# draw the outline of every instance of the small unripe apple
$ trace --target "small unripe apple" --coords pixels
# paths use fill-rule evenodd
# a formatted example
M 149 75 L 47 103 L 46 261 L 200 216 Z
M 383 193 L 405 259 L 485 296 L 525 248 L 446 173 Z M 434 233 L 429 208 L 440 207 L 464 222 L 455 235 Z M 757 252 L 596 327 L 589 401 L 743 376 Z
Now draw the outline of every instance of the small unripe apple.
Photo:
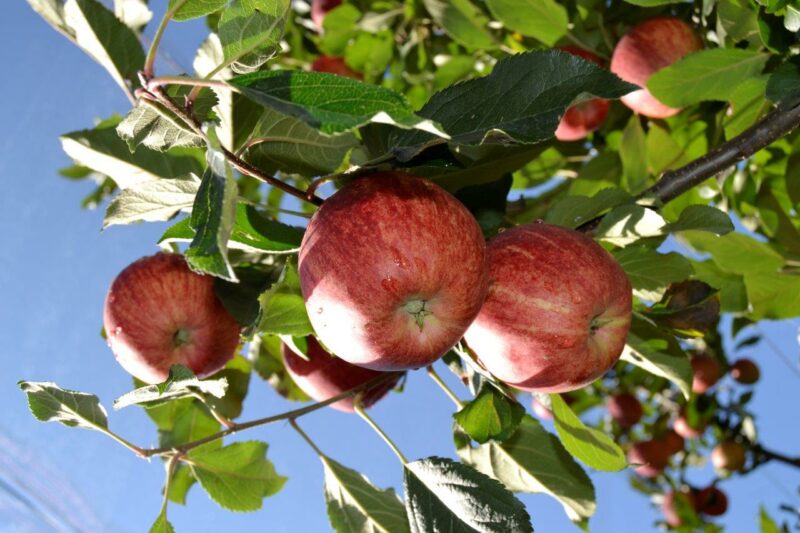
M 311 18 L 315 25 L 320 29 L 322 28 L 324 19 L 326 14 L 341 4 L 343 0 L 311 0 Z
M 706 355 L 698 355 L 691 358 L 691 363 L 693 374 L 692 391 L 697 394 L 705 393 L 709 389 L 719 380 L 722 375 L 722 368 L 717 359 Z
M 661 438 L 664 443 L 666 448 L 670 455 L 676 454 L 684 450 L 685 444 L 684 438 L 673 429 L 668 429 Z
M 561 120 L 555 133 L 557 139 L 563 141 L 573 141 L 585 138 L 590 133 L 600 127 L 607 117 L 611 104 L 609 100 L 594 98 L 568 108 Z M 590 52 L 576 46 L 566 46 L 560 49 L 602 66 L 603 64 L 601 58 Z
M 359 73 L 349 68 L 346 64 L 343 58 L 321 55 L 311 64 L 311 71 L 318 72 L 325 72 L 355 79 L 363 79 L 363 76 Z
M 696 512 L 697 505 L 695 492 L 692 490 L 683 490 L 681 491 L 669 491 L 664 496 L 661 507 L 665 520 L 669 526 L 676 528 L 685 524 L 679 510 L 680 501 L 683 507 Z
M 428 365 L 446 353 L 462 336 L 479 311 L 485 297 L 488 283 L 484 237 L 476 220 L 456 198 L 432 182 L 400 172 L 383 172 L 357 178 L 327 199 L 310 221 L 299 250 L 299 278 L 309 317 L 319 340 L 336 355 L 355 365 L 382 371 L 412 369 Z
M 701 422 L 699 427 L 695 427 L 690 425 L 685 415 L 680 415 L 675 421 L 673 425 L 673 430 L 680 436 L 686 439 L 695 438 L 701 436 L 704 432 L 707 424 L 705 421 Z
M 639 465 L 633 471 L 642 477 L 651 478 L 656 478 L 664 469 L 668 463 L 670 455 L 667 450 L 663 442 L 656 440 L 650 440 L 634 443 L 629 449 L 627 455 L 627 460 L 629 464 L 634 464 Z
M 636 424 L 642 418 L 643 412 L 642 405 L 634 395 L 629 393 L 622 393 L 613 396 L 609 399 L 607 407 L 610 416 L 618 423 L 621 428 L 626 429 L 630 428 Z
M 636 113 L 653 118 L 665 118 L 678 114 L 680 110 L 666 105 L 655 98 L 646 87 L 646 83 L 652 74 L 674 63 L 688 54 L 701 50 L 703 46 L 702 41 L 692 27 L 682 20 L 671 17 L 658 17 L 643 22 L 631 29 L 618 43 L 613 52 L 610 64 L 610 70 L 626 81 L 639 85 L 642 89 L 629 93 L 621 98 L 622 102 Z
M 159 253 L 138 260 L 126 267 L 114 280 L 106 297 L 104 308 L 104 323 L 109 345 L 117 360 L 127 372 L 146 383 L 161 383 L 167 378 L 170 366 L 179 364 L 189 368 L 200 378 L 206 377 L 222 369 L 235 354 L 242 326 L 228 313 L 214 293 L 214 277 L 197 274 L 190 270 L 182 256 L 177 254 Z
M 745 358 L 741 358 L 733 363 L 730 370 L 730 373 L 734 380 L 742 384 L 750 385 L 756 383 L 760 377 L 760 371 L 756 363 L 749 359 Z
M 728 507 L 728 500 L 726 494 L 715 486 L 709 486 L 699 491 L 696 495 L 696 503 L 698 512 L 711 516 L 719 516 L 725 513 Z
M 534 223 L 509 229 L 497 235 L 488 245 L 490 287 L 486 300 L 479 314 L 465 334 L 465 340 L 487 370 L 499 379 L 519 389 L 537 392 L 563 392 L 578 389 L 598 378 L 616 363 L 624 347 L 631 319 L 631 285 L 624 271 L 608 252 L 586 235 L 570 229 L 545 223 Z
M 716 469 L 732 472 L 741 470 L 744 466 L 746 459 L 746 452 L 744 447 L 740 444 L 734 441 L 726 441 L 717 445 L 711 452 L 711 462 Z
M 287 371 L 299 388 L 316 401 L 324 401 L 343 393 L 376 378 L 384 373 L 353 365 L 327 352 L 312 335 L 305 338 L 307 343 L 306 360 L 299 356 L 285 343 L 282 347 L 282 354 Z M 361 397 L 361 406 L 369 407 L 382 398 L 396 385 L 402 374 L 397 372 L 396 377 L 366 391 Z M 337 401 L 329 406 L 342 411 L 350 412 L 354 410 L 355 396 Z

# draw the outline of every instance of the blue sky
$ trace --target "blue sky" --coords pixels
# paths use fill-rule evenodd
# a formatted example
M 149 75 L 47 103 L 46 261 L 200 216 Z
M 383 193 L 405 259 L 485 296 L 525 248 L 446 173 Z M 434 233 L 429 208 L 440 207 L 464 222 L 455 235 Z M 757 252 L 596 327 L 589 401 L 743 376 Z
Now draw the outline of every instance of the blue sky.
M 148 529 L 160 506 L 163 470 L 159 461 L 145 462 L 99 434 L 35 421 L 30 415 L 16 380 L 54 381 L 67 388 L 96 393 L 106 406 L 130 388 L 130 379 L 116 363 L 100 335 L 103 297 L 112 278 L 131 261 L 156 251 L 155 242 L 165 226 L 158 224 L 117 227 L 101 232 L 102 211 L 82 211 L 78 205 L 90 186 L 61 179 L 56 170 L 69 164 L 59 145 L 58 134 L 91 126 L 94 120 L 127 111 L 127 102 L 105 72 L 37 17 L 22 0 L 7 2 L 0 24 L 0 53 L 5 69 L 0 108 L 7 124 L 0 132 L 0 172 L 4 186 L 0 201 L 0 362 L 0 398 L 5 411 L 0 423 L 0 531 L 144 531 Z M 322 495 L 322 470 L 319 461 L 288 425 L 277 424 L 243 433 L 237 439 L 260 439 L 270 443 L 269 457 L 289 480 L 282 492 L 266 501 L 258 513 L 236 514 L 222 510 L 197 488 L 192 488 L 187 507 L 171 506 L 169 516 L 178 531 L 255 530 L 316 532 L 329 530 Z M 761 365 L 763 378 L 752 403 L 765 445 L 790 454 L 800 454 L 800 427 L 796 412 L 799 377 L 796 364 L 798 321 L 759 325 L 788 364 L 764 343 L 746 352 Z M 409 458 L 451 455 L 451 402 L 419 371 L 411 376 L 404 394 L 394 394 L 374 408 L 373 415 Z M 376 485 L 401 487 L 401 467 L 392 453 L 357 417 L 327 410 L 300 419 L 303 427 L 329 456 L 366 474 Z M 722 520 L 729 532 L 754 531 L 759 503 L 764 502 L 775 516 L 780 502 L 797 503 L 798 471 L 771 464 L 748 477 L 723 483 L 733 507 Z M 650 531 L 659 514 L 643 497 L 630 491 L 625 474 L 592 474 L 598 495 L 598 512 L 591 522 L 593 532 Z M 180 64 L 188 67 L 204 32 L 202 22 L 172 25 L 164 40 L 164 48 Z M 155 430 L 142 411 L 131 408 L 109 413 L 111 428 L 135 443 L 147 446 L 156 442 Z M 575 531 L 555 501 L 544 495 L 523 496 L 537 531 Z M 290 405 L 255 377 L 245 407 L 244 420 L 286 410 Z M 691 471 L 691 480 L 701 484 L 713 477 L 709 469 Z M 152 2 L 157 13 L 163 12 L 164 0 Z

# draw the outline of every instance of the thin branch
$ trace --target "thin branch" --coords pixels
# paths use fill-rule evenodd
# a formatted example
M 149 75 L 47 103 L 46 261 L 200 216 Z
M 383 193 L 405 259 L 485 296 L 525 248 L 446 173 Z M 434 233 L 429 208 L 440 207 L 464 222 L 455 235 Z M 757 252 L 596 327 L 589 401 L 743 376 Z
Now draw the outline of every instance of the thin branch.
M 319 457 L 325 457 L 325 455 L 318 446 L 317 446 L 306 432 L 300 428 L 295 419 L 289 419 L 289 423 L 295 430 L 312 449 L 316 452 Z
M 427 368 L 427 373 L 436 384 L 440 387 L 456 406 L 459 409 L 464 408 L 464 403 L 456 395 L 453 391 L 443 380 L 434 369 L 433 365 L 429 365 Z
M 167 26 L 177 12 L 188 0 L 178 0 L 173 7 L 166 12 L 162 18 L 157 28 L 148 51 L 143 68 L 144 76 L 149 79 L 154 75 L 154 66 L 157 55 L 159 45 L 162 37 Z
M 760 445 L 756 445 L 752 449 L 764 458 L 764 462 L 773 460 L 795 467 L 800 468 L 800 457 L 790 457 L 778 452 L 767 449 Z
M 400 460 L 403 465 L 407 464 L 408 460 L 395 443 L 391 439 L 380 427 L 366 412 L 361 404 L 360 397 L 357 397 L 354 406 L 355 412 L 379 435 Z

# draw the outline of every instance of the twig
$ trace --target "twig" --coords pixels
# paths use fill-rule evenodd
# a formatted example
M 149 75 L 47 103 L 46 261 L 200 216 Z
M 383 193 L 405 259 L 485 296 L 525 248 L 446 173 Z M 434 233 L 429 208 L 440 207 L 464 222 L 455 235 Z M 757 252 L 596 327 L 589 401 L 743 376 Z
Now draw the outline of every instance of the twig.
M 767 449 L 760 445 L 755 445 L 753 448 L 754 452 L 765 459 L 761 463 L 773 460 L 795 467 L 800 468 L 800 457 L 790 457 L 778 452 Z
M 407 459 L 397 446 L 391 439 L 365 411 L 360 401 L 360 397 L 357 397 L 354 406 L 356 413 L 379 435 L 395 454 L 404 466 L 408 463 Z
M 434 369 L 433 365 L 429 365 L 427 368 L 427 373 L 436 384 L 444 391 L 447 396 L 451 399 L 458 409 L 464 408 L 464 403 L 457 397 L 453 391 L 443 380 Z
M 178 0 L 173 7 L 166 12 L 162 18 L 155 32 L 144 63 L 143 70 L 144 76 L 148 79 L 152 77 L 154 73 L 154 65 L 157 55 L 159 45 L 164 32 L 167 26 L 177 12 L 188 0 Z

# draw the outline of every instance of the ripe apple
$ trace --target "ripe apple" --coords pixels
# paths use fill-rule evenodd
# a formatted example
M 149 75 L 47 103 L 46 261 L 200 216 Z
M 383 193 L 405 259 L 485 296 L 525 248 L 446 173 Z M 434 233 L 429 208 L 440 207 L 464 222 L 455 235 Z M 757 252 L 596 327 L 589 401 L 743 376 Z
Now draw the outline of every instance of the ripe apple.
M 311 64 L 311 71 L 318 72 L 325 72 L 355 79 L 363 79 L 363 76 L 359 73 L 349 68 L 346 64 L 343 58 L 321 55 Z
M 642 477 L 651 478 L 656 478 L 664 469 L 668 463 L 670 455 L 664 443 L 657 440 L 649 440 L 635 443 L 630 447 L 627 453 L 627 459 L 629 464 L 634 464 L 639 465 L 633 471 Z
M 311 0 L 311 18 L 318 29 L 322 28 L 324 19 L 326 14 L 341 4 L 343 0 Z
M 591 132 L 597 129 L 606 120 L 611 104 L 609 100 L 594 98 L 568 108 L 561 120 L 555 132 L 555 137 L 562 141 L 573 141 L 585 138 Z M 594 54 L 581 48 L 573 46 L 566 46 L 560 49 L 602 66 L 602 60 Z
M 608 252 L 584 234 L 563 227 L 542 223 L 534 223 L 513 228 L 499 234 L 488 245 L 490 289 L 485 302 L 478 316 L 466 332 L 465 339 L 486 369 L 499 379 L 519 389 L 538 392 L 563 392 L 581 388 L 606 372 L 618 359 L 624 346 L 631 319 L 631 285 L 625 273 Z
M 697 394 L 705 393 L 709 389 L 719 380 L 722 375 L 722 368 L 719 362 L 715 358 L 705 355 L 698 355 L 691 358 L 691 363 L 693 374 L 692 391 Z
M 105 299 L 104 312 L 104 323 L 109 345 L 117 360 L 126 371 L 146 383 L 160 383 L 166 379 L 171 365 L 180 364 L 190 369 L 199 377 L 206 377 L 220 370 L 234 356 L 242 327 L 228 312 L 215 295 L 213 277 L 200 275 L 191 271 L 182 256 L 177 254 L 159 253 L 138 260 L 126 267 L 114 280 Z
M 670 455 L 676 454 L 683 450 L 685 446 L 685 439 L 673 429 L 669 429 L 660 437 Z
M 428 365 L 443 355 L 461 338 L 483 303 L 488 285 L 485 242 L 479 225 L 466 208 L 450 194 L 432 182 L 400 172 L 382 172 L 355 179 L 324 202 L 308 224 L 299 253 L 299 277 L 310 320 L 320 341 L 335 354 L 352 364 L 382 371 L 412 369 Z
M 673 425 L 673 430 L 680 436 L 686 439 L 700 437 L 704 432 L 707 424 L 705 421 L 701 422 L 699 427 L 695 427 L 690 425 L 685 415 L 681 414 L 675 421 Z
M 685 511 L 689 509 L 695 512 L 697 508 L 696 495 L 693 490 L 683 490 L 679 491 L 669 491 L 664 496 L 661 507 L 667 524 L 674 528 L 684 525 L 684 521 L 681 515 L 681 509 Z
M 630 393 L 621 393 L 611 397 L 608 402 L 607 408 L 610 415 L 619 425 L 622 429 L 628 429 L 635 425 L 642 418 L 643 412 L 642 405 L 634 395 Z
M 687 55 L 703 48 L 703 42 L 692 27 L 682 20 L 671 17 L 657 17 L 641 23 L 630 30 L 618 43 L 613 52 L 610 65 L 610 70 L 626 81 L 639 85 L 643 88 L 621 97 L 621 101 L 636 113 L 652 118 L 666 118 L 676 115 L 680 110 L 666 105 L 657 100 L 646 88 L 646 83 L 652 74 L 672 64 Z
M 726 441 L 717 445 L 711 452 L 711 461 L 715 469 L 732 472 L 741 470 L 744 466 L 746 459 L 746 452 L 744 447 L 740 444 L 734 441 Z
M 760 377 L 760 371 L 755 362 L 747 358 L 741 358 L 733 363 L 730 370 L 730 373 L 734 380 L 742 384 L 750 385 L 756 383 Z
M 711 516 L 719 516 L 725 513 L 728 507 L 728 500 L 726 494 L 715 486 L 709 486 L 699 491 L 696 495 L 696 503 L 698 512 Z
M 378 377 L 384 373 L 353 365 L 327 352 L 312 335 L 305 338 L 308 346 L 306 354 L 308 361 L 299 356 L 286 344 L 282 345 L 283 360 L 289 374 L 300 389 L 317 401 L 324 401 L 347 391 Z M 402 374 L 397 372 L 396 377 L 368 390 L 362 395 L 361 404 L 365 407 L 369 407 L 382 398 L 396 385 Z M 350 397 L 329 405 L 341 411 L 350 412 L 354 410 L 355 397 Z

